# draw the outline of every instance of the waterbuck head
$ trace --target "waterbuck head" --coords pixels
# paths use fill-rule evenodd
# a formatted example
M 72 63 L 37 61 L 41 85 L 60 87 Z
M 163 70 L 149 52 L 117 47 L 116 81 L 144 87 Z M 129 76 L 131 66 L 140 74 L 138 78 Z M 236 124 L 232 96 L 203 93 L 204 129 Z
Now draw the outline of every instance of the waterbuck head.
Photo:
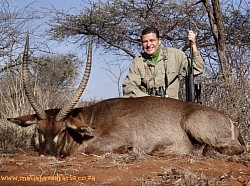
M 28 99 L 36 114 L 30 115 L 22 116 L 15 118 L 8 118 L 8 120 L 20 126 L 25 127 L 36 124 L 36 127 L 34 137 L 36 146 L 40 154 L 54 156 L 59 157 L 63 157 L 69 155 L 73 142 L 78 140 L 71 138 L 69 129 L 78 132 L 78 135 L 84 135 L 84 133 L 91 133 L 91 128 L 87 126 L 84 122 L 76 119 L 70 116 L 73 108 L 80 98 L 87 84 L 90 75 L 92 58 L 92 40 L 90 35 L 89 41 L 86 66 L 82 80 L 75 94 L 68 103 L 64 105 L 61 109 L 53 109 L 47 111 L 43 110 L 41 106 L 36 100 L 31 87 L 30 83 L 30 79 L 28 67 L 29 55 L 29 35 L 27 34 L 24 52 L 23 54 L 22 75 L 24 89 Z

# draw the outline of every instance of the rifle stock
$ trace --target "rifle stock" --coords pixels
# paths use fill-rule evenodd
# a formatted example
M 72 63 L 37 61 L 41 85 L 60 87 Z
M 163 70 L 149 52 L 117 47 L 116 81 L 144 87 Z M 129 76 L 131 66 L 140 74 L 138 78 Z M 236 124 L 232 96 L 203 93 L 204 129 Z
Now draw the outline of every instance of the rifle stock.
M 193 64 L 192 57 L 190 61 L 189 59 L 188 69 L 188 73 L 186 77 L 186 101 L 189 102 L 193 102 L 195 100 L 194 87 L 195 89 L 194 84 L 194 79 L 193 68 Z

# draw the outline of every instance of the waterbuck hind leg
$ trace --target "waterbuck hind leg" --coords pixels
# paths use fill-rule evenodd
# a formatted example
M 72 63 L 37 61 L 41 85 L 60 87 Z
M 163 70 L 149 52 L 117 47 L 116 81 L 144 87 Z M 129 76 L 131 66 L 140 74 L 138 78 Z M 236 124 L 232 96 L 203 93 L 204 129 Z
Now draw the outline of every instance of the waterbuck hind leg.
M 228 140 L 228 143 L 226 144 L 222 144 L 222 145 L 217 147 L 217 149 L 220 153 L 230 155 L 240 154 L 246 151 L 246 147 L 242 137 L 240 133 L 238 128 L 234 125 L 232 121 L 230 120 L 232 127 L 232 138 Z
M 190 112 L 186 114 L 182 121 L 182 125 L 186 132 L 200 143 L 206 144 L 212 147 L 219 152 L 223 154 L 231 155 L 240 154 L 245 151 L 243 139 L 239 140 L 240 136 L 239 130 L 228 117 L 211 108 L 203 107 L 204 108 L 199 108 Z
M 183 134 L 183 136 L 179 135 L 178 138 L 173 139 L 172 141 L 167 138 L 168 139 L 164 140 L 162 139 L 161 143 L 156 144 L 152 150 L 150 154 L 153 155 L 159 156 L 172 155 L 190 155 L 194 153 L 195 153 L 196 149 L 194 145 L 192 144 L 187 135 Z

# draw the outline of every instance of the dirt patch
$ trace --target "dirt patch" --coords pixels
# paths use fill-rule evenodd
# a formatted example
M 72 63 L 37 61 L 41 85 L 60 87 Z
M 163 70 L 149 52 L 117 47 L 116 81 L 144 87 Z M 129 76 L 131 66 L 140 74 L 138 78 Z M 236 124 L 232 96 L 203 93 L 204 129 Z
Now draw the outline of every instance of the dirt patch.
M 113 186 L 154 185 L 228 185 L 233 186 L 250 185 L 250 159 L 248 154 L 242 155 L 243 156 L 213 158 L 203 157 L 179 156 L 167 156 L 163 157 L 149 156 L 141 158 L 126 155 L 106 154 L 102 156 L 88 156 L 84 154 L 76 154 L 62 160 L 58 160 L 50 157 L 39 157 L 34 151 L 30 150 L 22 150 L 15 154 L 10 154 L 2 153 L 0 160 L 0 185 L 44 185 L 111 185 Z

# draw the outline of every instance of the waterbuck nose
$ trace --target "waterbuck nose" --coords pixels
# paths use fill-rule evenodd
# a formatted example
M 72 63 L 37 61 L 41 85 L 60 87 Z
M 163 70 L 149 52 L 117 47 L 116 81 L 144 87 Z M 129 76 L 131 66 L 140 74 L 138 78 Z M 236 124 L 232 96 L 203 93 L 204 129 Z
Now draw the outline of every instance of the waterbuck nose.
M 42 147 L 41 145 L 40 151 L 40 155 L 50 156 L 54 156 L 54 157 L 58 156 L 57 153 L 56 148 L 55 150 L 55 146 L 54 148 L 53 145 L 49 143 L 44 143 Z

